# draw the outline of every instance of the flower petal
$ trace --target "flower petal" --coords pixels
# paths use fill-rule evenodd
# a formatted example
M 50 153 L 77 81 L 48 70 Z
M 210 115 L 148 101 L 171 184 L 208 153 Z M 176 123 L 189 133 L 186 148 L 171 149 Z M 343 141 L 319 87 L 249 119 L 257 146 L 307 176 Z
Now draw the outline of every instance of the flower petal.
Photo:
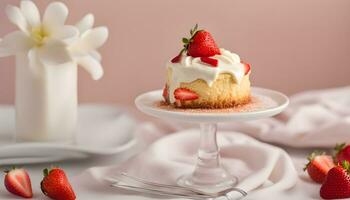
M 15 55 L 16 53 L 25 52 L 27 51 L 34 46 L 34 41 L 33 41 L 24 33 L 20 31 L 14 31 L 16 32 L 12 32 L 6 35 L 1 42 L 1 51 L 0 56 L 2 56 Z
M 99 27 L 97 28 L 91 29 L 85 32 L 81 37 L 81 39 L 70 47 L 71 52 L 76 55 L 85 55 L 98 48 L 103 45 L 106 41 L 108 37 L 108 29 L 105 27 Z
M 38 49 L 38 55 L 41 62 L 44 66 L 54 66 L 64 64 L 69 62 L 73 62 L 67 49 L 65 44 L 61 41 L 50 39 L 52 40 L 47 41 L 47 43 Z
M 32 1 L 26 0 L 22 0 L 20 6 L 20 8 L 24 16 L 31 27 L 36 27 L 40 26 L 40 14 L 37 7 Z
M 64 4 L 60 2 L 54 2 L 50 4 L 49 4 L 45 11 L 43 18 L 43 24 L 50 32 L 52 29 L 56 29 L 64 25 L 68 16 L 68 9 L 65 4 Z
M 90 14 L 85 15 L 75 26 L 79 29 L 80 33 L 82 34 L 86 31 L 92 28 L 94 23 L 94 15 L 90 13 Z
M 70 44 L 73 41 L 77 39 L 78 39 L 79 34 L 79 30 L 74 26 L 64 25 L 66 26 L 63 26 L 54 30 L 53 31 L 51 37 L 58 40 L 63 40 L 66 44 Z
M 107 27 L 98 27 L 88 31 L 82 35 L 82 38 L 87 45 L 92 49 L 96 49 L 102 46 L 106 41 L 108 37 L 108 31 Z
M 88 54 L 100 62 L 102 59 L 102 58 L 101 54 L 97 51 L 92 51 Z
M 12 23 L 15 25 L 22 31 L 29 34 L 29 31 L 28 24 L 24 16 L 19 8 L 15 6 L 9 5 L 6 8 L 6 12 L 7 16 L 11 23 Z
M 78 57 L 77 60 L 78 65 L 79 65 L 85 69 L 92 77 L 94 80 L 98 80 L 99 79 L 103 76 L 104 72 L 102 67 L 100 63 L 95 59 L 91 56 L 85 56 L 81 57 Z

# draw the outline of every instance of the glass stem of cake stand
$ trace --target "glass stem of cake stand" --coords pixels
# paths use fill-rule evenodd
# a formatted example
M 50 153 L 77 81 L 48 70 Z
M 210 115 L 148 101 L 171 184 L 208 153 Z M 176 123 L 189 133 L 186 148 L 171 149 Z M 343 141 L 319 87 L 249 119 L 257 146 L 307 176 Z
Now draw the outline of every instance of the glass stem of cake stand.
M 191 175 L 180 178 L 179 184 L 200 189 L 206 190 L 210 189 L 215 190 L 219 190 L 223 188 L 231 187 L 237 182 L 221 165 L 220 160 L 219 147 L 217 141 L 217 123 L 200 123 L 200 140 L 197 161 L 197 163 L 194 171 Z
M 217 124 L 204 123 L 200 123 L 200 142 L 199 146 L 198 155 L 197 169 L 201 169 L 202 168 L 207 169 L 216 168 L 220 166 L 220 159 L 219 148 L 217 142 Z

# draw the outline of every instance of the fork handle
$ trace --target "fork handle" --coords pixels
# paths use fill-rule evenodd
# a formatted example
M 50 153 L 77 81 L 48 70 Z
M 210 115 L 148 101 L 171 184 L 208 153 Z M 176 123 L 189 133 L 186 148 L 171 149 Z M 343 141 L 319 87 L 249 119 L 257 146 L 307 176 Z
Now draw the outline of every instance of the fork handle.
M 123 171 L 120 175 L 127 178 L 141 183 L 152 187 L 159 187 L 169 189 L 175 189 L 190 192 L 192 192 L 199 195 L 208 195 L 209 197 L 209 194 L 203 192 L 198 190 L 184 187 L 175 185 L 163 184 L 163 183 L 161 184 L 147 181 L 143 179 L 137 177 L 131 176 L 124 172 Z M 210 196 L 212 196 L 211 194 Z
M 143 188 L 129 185 L 125 185 L 117 183 L 111 184 L 112 187 L 114 187 L 129 190 L 142 193 L 146 193 L 156 195 L 164 196 L 169 197 L 184 198 L 196 200 L 204 200 L 202 199 L 209 200 L 214 200 L 214 198 L 202 195 L 187 195 L 170 192 L 161 191 L 153 189 L 147 188 Z

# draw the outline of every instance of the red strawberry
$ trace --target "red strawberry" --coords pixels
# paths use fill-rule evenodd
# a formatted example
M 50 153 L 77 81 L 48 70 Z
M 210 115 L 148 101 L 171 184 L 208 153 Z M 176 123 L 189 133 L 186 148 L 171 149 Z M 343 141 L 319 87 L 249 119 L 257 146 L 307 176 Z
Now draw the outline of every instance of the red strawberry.
M 350 168 L 350 164 L 348 161 L 344 161 L 342 164 L 335 167 L 331 169 L 328 173 L 324 182 L 321 187 L 320 192 L 320 196 L 325 199 L 332 199 L 349 198 L 350 196 L 350 174 L 349 176 Z
M 350 162 L 350 145 L 346 145 L 346 143 L 341 143 L 343 144 L 337 144 L 335 148 L 334 148 L 336 153 L 335 154 L 335 160 L 337 163 L 341 163 L 345 160 Z
M 166 84 L 163 90 L 163 94 L 162 95 L 165 101 L 169 100 L 168 99 L 168 87 Z
M 209 32 L 202 30 L 199 31 L 197 31 L 190 41 L 188 47 L 188 55 L 194 57 L 210 57 L 221 53 L 213 38 Z
M 246 63 L 242 61 L 240 62 L 244 65 L 245 75 L 247 75 L 248 74 L 251 68 L 250 64 Z
M 180 100 L 185 100 L 183 101 L 190 100 L 194 100 L 199 98 L 199 96 L 194 92 L 186 88 L 179 88 L 174 91 L 174 95 L 175 99 Z
M 329 170 L 335 166 L 335 165 L 331 156 L 325 155 L 324 153 L 316 152 L 312 152 L 308 157 L 309 163 L 305 166 L 304 171 L 305 169 L 308 173 L 311 179 L 318 183 L 323 183 L 327 174 Z
M 218 60 L 213 58 L 206 57 L 202 57 L 200 58 L 202 62 L 206 63 L 214 67 L 217 67 L 218 65 Z
M 13 194 L 26 198 L 32 198 L 33 196 L 31 181 L 29 176 L 26 170 L 22 169 L 18 169 L 14 168 L 14 169 L 6 171 L 4 172 L 6 173 L 4 181 L 5 186 L 8 191 Z
M 48 169 L 44 169 L 44 177 L 41 183 L 41 189 L 44 194 L 52 199 L 59 200 L 75 200 L 76 198 L 75 194 L 63 170 L 59 168 L 54 168 L 49 171 Z
M 180 51 L 179 55 L 172 59 L 171 62 L 175 63 L 180 61 L 182 53 L 187 52 L 187 55 L 194 57 L 209 57 L 220 54 L 220 51 L 210 33 L 204 30 L 198 30 L 198 24 L 196 24 L 195 27 L 190 30 L 190 37 L 188 38 L 182 38 L 183 46 L 184 48 Z
M 179 63 L 181 59 L 181 54 L 178 55 L 171 60 L 172 63 Z

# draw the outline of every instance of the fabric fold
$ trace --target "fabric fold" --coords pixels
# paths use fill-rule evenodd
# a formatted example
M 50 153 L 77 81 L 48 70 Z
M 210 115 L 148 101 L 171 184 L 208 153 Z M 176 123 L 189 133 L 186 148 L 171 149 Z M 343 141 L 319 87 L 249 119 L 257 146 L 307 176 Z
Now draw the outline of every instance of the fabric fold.
M 297 180 L 297 174 L 289 155 L 281 149 L 267 144 L 262 143 L 248 136 L 234 132 L 220 132 L 218 135 L 218 142 L 221 149 L 221 158 L 223 166 L 234 176 L 239 179 L 238 187 L 248 192 L 248 197 L 259 196 L 290 189 L 294 186 Z M 92 187 L 107 187 L 110 183 L 103 179 L 115 177 L 121 172 L 125 172 L 133 176 L 156 182 L 170 184 L 176 184 L 176 180 L 182 175 L 191 173 L 195 166 L 197 150 L 199 139 L 199 131 L 194 129 L 190 129 L 167 135 L 156 141 L 145 150 L 120 165 L 116 166 L 90 169 L 74 180 L 75 187 L 84 190 L 93 186 L 85 182 L 100 183 Z M 107 199 L 131 194 L 129 192 L 121 191 L 116 191 L 110 195 L 105 195 Z M 240 194 L 232 191 L 232 198 L 239 198 Z M 80 185 L 84 179 L 85 183 L 83 187 Z M 133 196 L 138 194 L 131 193 Z M 87 176 L 89 180 L 86 180 Z

